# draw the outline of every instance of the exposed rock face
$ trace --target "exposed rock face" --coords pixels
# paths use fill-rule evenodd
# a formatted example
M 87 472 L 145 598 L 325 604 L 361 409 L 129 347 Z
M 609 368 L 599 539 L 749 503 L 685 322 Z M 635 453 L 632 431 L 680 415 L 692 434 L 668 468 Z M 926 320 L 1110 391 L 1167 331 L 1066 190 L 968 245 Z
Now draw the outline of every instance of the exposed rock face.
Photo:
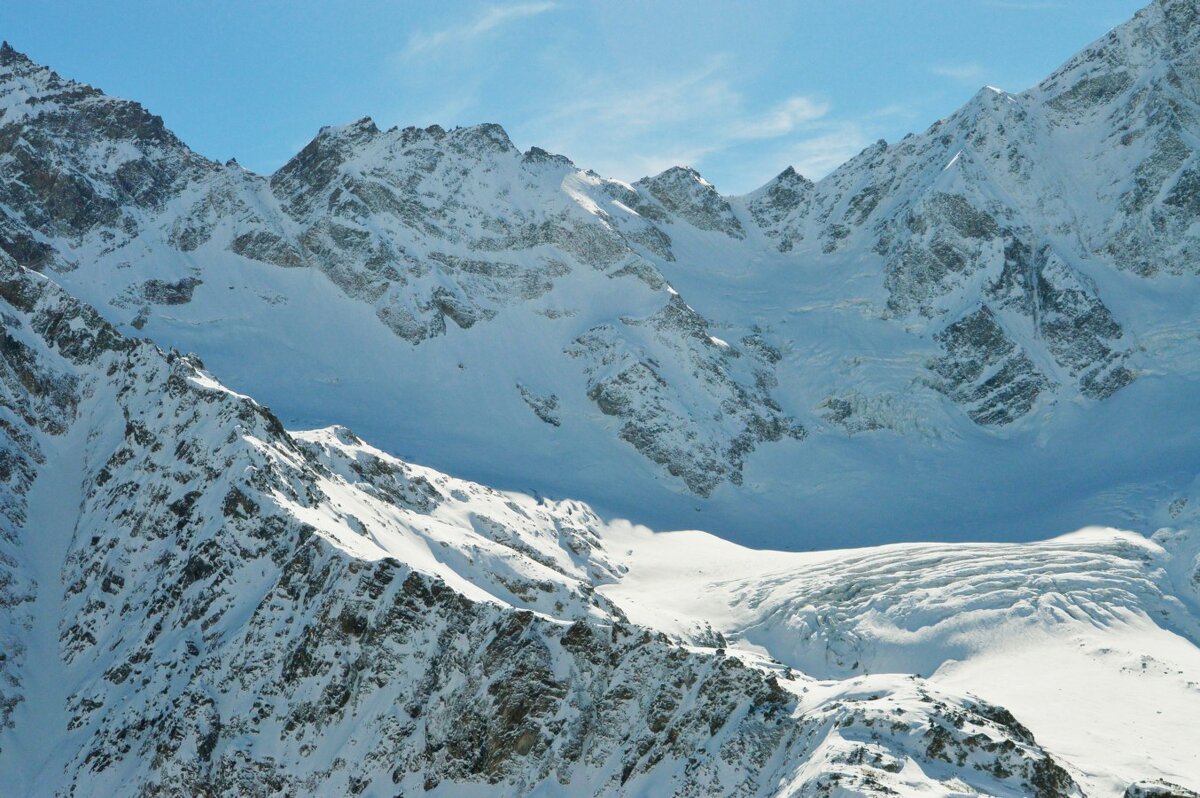
M 998 324 L 992 311 L 985 305 L 974 313 L 947 327 L 938 338 L 947 353 L 930 365 L 933 371 L 944 380 L 938 387 L 967 408 L 973 420 L 981 424 L 999 424 L 1010 423 L 1031 410 L 1038 397 L 1049 385 L 1049 381 Z
M 747 204 L 747 209 L 756 224 L 768 238 L 776 241 L 780 252 L 788 252 L 804 238 L 804 232 L 784 223 L 791 217 L 804 216 L 815 185 L 789 166 L 773 180 L 755 193 Z
M 1193 798 L 1198 794 L 1191 790 L 1162 780 L 1156 781 L 1143 781 L 1132 784 L 1125 791 L 1124 798 Z
M 559 283 L 592 282 L 580 269 L 608 276 L 612 296 L 638 296 L 633 306 L 669 300 L 662 275 L 639 251 L 669 256 L 669 237 L 655 226 L 626 219 L 622 228 L 559 187 L 571 183 L 584 192 L 616 191 L 618 185 L 587 177 L 563 158 L 536 150 L 522 156 L 496 124 L 448 131 L 438 128 L 380 131 L 369 118 L 340 128 L 327 128 L 267 182 L 231 164 L 222 166 L 197 157 L 136 104 L 110 99 L 94 89 L 62 79 L 10 50 L 0 80 L 7 88 L 0 163 L 7 207 L 22 209 L 20 217 L 5 217 L 6 247 L 21 264 L 34 268 L 72 268 L 80 251 L 116 251 L 139 236 L 197 256 L 214 248 L 284 268 L 317 267 L 350 297 L 369 305 L 386 328 L 414 345 L 447 334 L 447 326 L 467 331 L 515 307 L 525 308 L 549 295 Z M 630 204 L 664 220 L 672 207 L 700 225 L 744 235 L 727 202 L 694 172 L 680 170 L 656 178 L 654 193 L 636 194 Z M 153 277 L 110 300 L 115 307 L 141 307 L 131 325 L 140 330 L 155 316 L 152 306 L 187 303 L 204 277 L 169 274 Z M 686 415 L 677 418 L 697 440 L 715 439 L 719 451 L 746 451 L 763 437 L 753 431 Z M 648 427 L 629 431 L 671 471 L 688 470 L 687 463 L 662 460 L 679 446 L 663 439 L 665 431 Z M 703 379 L 672 383 L 668 401 L 680 405 L 709 391 Z M 740 474 L 740 462 L 724 456 L 719 466 L 726 475 Z M 703 456 L 685 447 L 677 453 L 684 459 Z M 686 347 L 659 331 L 667 346 Z M 511 200 L 517 194 L 531 196 L 517 207 Z M 736 389 L 748 397 L 752 386 L 740 385 Z
M 127 243 L 141 231 L 140 216 L 157 212 L 189 181 L 201 177 L 212 165 L 193 154 L 155 117 L 136 103 L 114 100 L 91 87 L 63 79 L 5 45 L 0 60 L 0 201 L 6 207 L 0 227 L 0 247 L 26 266 L 72 268 L 76 265 L 47 244 L 50 238 L 77 241 L 90 233 L 112 249 Z
M 1141 646 L 1165 645 L 1183 666 L 1199 636 L 1200 560 L 1192 524 L 1200 492 L 1175 495 L 1155 515 L 1166 527 L 1151 540 L 1112 530 L 1035 545 L 893 547 L 816 555 L 748 551 L 689 532 L 665 536 L 602 521 L 587 505 L 493 490 L 396 459 L 341 427 L 289 434 L 272 411 L 216 382 L 197 359 L 125 336 L 122 326 L 249 357 L 266 330 L 257 317 L 279 306 L 301 320 L 288 343 L 317 356 L 347 326 L 371 331 L 360 350 L 333 349 L 337 369 L 287 374 L 279 399 L 381 372 L 455 406 L 467 442 L 502 440 L 516 480 L 530 427 L 583 463 L 607 436 L 695 496 L 757 501 L 752 451 L 830 432 L 868 447 L 936 425 L 930 402 L 972 422 L 971 436 L 1024 427 L 1052 434 L 1055 403 L 1094 409 L 1150 369 L 1157 380 L 1192 363 L 1190 320 L 1146 321 L 1183 307 L 1200 262 L 1197 158 L 1200 14 L 1191 0 L 1160 0 L 1026 94 L 983 90 L 955 115 L 892 146 L 880 141 L 816 184 L 788 169 L 753 195 L 726 199 L 692 169 L 676 168 L 632 185 L 603 179 L 537 147 L 521 154 L 498 125 L 380 131 L 369 119 L 324 131 L 270 179 L 196 156 L 143 108 L 62 78 L 3 45 L 0 61 L 0 782 L 17 794 L 109 795 L 365 794 L 810 795 L 902 793 L 1075 796 L 1105 761 L 1069 762 L 1024 715 L 946 685 L 1005 634 L 1095 650 L 1092 674 L 1139 673 L 1187 707 L 1195 687 Z M 1154 763 L 1119 779 L 1128 796 L 1195 795 Z M 846 312 L 814 342 L 800 339 L 791 316 Z M 837 292 L 791 293 L 815 274 L 832 274 Z M 425 431 L 429 418 L 397 412 L 385 424 Z M 1137 710 L 1114 688 L 1104 694 L 1117 718 Z M 822 491 L 855 469 L 838 460 Z M 873 357 L 887 382 L 857 376 Z M 803 523 L 806 506 L 798 499 L 784 523 Z M 488 414 L 508 401 L 520 415 Z
M 518 384 L 518 389 L 522 398 L 539 419 L 546 423 L 556 427 L 562 424 L 557 412 L 559 405 L 558 397 L 553 394 L 542 396 L 534 393 L 524 386 Z
M 1030 320 L 1034 336 L 1042 340 L 1058 365 L 1076 380 L 1079 392 L 1088 398 L 1105 399 L 1136 378 L 1125 364 L 1129 353 L 1123 347 L 1123 330 L 1097 295 L 1095 286 L 1046 248 L 1036 253 L 1029 252 L 1017 239 L 1006 247 L 1004 269 L 998 280 L 986 289 L 986 295 L 1003 307 L 1015 308 Z
M 589 395 L 604 414 L 623 421 L 620 435 L 650 459 L 664 466 L 672 475 L 682 478 L 690 489 L 703 497 L 724 481 L 740 484 L 743 459 L 759 443 L 781 440 L 785 435 L 802 440 L 806 430 L 783 414 L 762 383 L 752 390 L 738 379 L 743 353 L 709 334 L 706 321 L 675 294 L 665 308 L 647 319 L 622 319 L 620 325 L 597 326 L 577 339 L 567 353 L 588 363 Z M 651 328 L 663 346 L 672 348 L 673 357 L 661 364 L 638 344 L 638 328 Z M 690 420 L 697 415 L 721 420 L 725 429 L 697 441 L 697 427 Z M 745 359 L 758 374 L 769 374 L 771 362 L 752 348 Z M 675 390 L 675 385 L 689 377 L 706 386 L 699 394 Z M 711 406 L 699 412 L 694 401 L 681 403 L 680 395 L 709 398 Z
M 1135 379 L 1129 335 L 1081 267 L 1091 261 L 1144 275 L 1194 273 L 1200 258 L 1194 212 L 1188 211 L 1194 180 L 1197 81 L 1195 66 L 1200 38 L 1194 3 L 1156 2 L 1062 67 L 1039 86 L 1018 95 L 985 88 L 958 113 L 893 146 L 878 143 L 815 185 L 805 185 L 787 172 L 748 198 L 746 209 L 783 252 L 804 241 L 804 250 L 832 255 L 870 250 L 882 256 L 887 311 L 899 318 L 931 318 L 934 339 L 942 342 L 969 328 L 977 310 L 966 296 L 986 305 L 1028 362 L 1053 362 L 1052 373 L 1030 379 L 1027 367 L 1011 370 L 1010 405 L 1000 413 L 978 413 L 974 391 L 950 392 L 979 424 L 1010 424 L 1034 411 L 1031 388 L 1038 383 L 1043 396 L 1077 394 L 1104 399 Z M 989 349 L 990 326 L 973 325 L 985 336 L 973 344 L 979 351 Z M 938 372 L 945 358 L 931 360 Z
M 962 194 L 936 192 L 917 205 L 903 220 L 904 229 L 895 236 L 904 243 L 890 254 L 885 282 L 889 292 L 888 309 L 897 314 L 915 312 L 928 317 L 944 313 L 946 308 L 936 306 L 956 289 L 961 289 L 973 274 L 987 267 L 988 257 L 996 252 L 1000 231 L 997 221 L 985 212 L 976 211 Z
M 560 161 L 522 158 L 498 126 L 488 125 L 447 132 L 438 127 L 381 132 L 368 119 L 342 128 L 328 128 L 271 179 L 271 189 L 291 218 L 301 225 L 297 247 L 350 295 L 375 304 L 378 315 L 394 332 L 415 343 L 445 332 L 445 318 L 464 329 L 495 316 L 501 307 L 540 298 L 554 287 L 555 280 L 571 273 L 570 262 L 607 272 L 632 255 L 615 232 L 586 224 L 566 208 L 548 213 L 526 210 L 511 212 L 502 199 L 512 189 L 496 183 L 497 174 L 534 183 L 535 175 L 569 170 Z M 519 264 L 505 259 L 511 252 L 529 253 Z M 465 257 L 455 251 L 478 253 L 484 257 Z
M 739 239 L 745 236 L 744 230 L 726 199 L 721 196 L 711 184 L 706 181 L 693 169 L 682 167 L 674 167 L 658 175 L 638 182 L 637 187 L 648 192 L 666 211 L 665 218 L 677 217 L 702 230 L 721 232 L 731 237 Z

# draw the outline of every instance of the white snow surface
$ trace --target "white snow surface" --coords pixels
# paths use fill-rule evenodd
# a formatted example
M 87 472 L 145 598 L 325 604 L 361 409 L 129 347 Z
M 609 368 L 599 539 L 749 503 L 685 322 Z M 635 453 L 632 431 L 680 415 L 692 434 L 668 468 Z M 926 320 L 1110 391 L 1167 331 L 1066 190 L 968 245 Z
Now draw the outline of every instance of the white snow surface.
M 644 529 L 612 531 L 605 542 L 624 551 L 630 568 L 619 582 L 600 589 L 635 621 L 686 636 L 711 625 L 731 641 L 821 679 L 844 679 L 855 673 L 916 673 L 944 687 L 971 692 L 1011 710 L 1047 747 L 1070 762 L 1087 794 L 1117 794 L 1147 771 L 1194 788 L 1200 768 L 1196 714 L 1200 709 L 1199 545 L 1195 533 L 1163 529 L 1151 539 L 1114 529 L 1090 528 L 1043 542 L 1023 544 L 903 544 L 866 549 L 805 553 L 748 550 L 701 532 L 654 533 Z

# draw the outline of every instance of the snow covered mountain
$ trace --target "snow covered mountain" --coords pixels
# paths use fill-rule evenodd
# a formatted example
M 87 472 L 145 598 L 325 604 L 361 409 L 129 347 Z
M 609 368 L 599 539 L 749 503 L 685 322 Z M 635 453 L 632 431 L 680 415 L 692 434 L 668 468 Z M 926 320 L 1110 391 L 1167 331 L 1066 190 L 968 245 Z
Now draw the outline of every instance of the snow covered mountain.
M 736 540 L 802 547 L 916 538 L 1019 534 L 1028 539 L 1096 521 L 1150 531 L 1149 516 L 1191 481 L 1200 462 L 1197 327 L 1200 26 L 1194 1 L 1159 0 L 1026 93 L 983 89 L 954 115 L 893 145 L 879 142 L 816 184 L 789 170 L 750 196 L 726 198 L 691 169 L 676 168 L 631 185 L 603 178 L 535 147 L 521 154 L 499 126 L 380 130 L 368 119 L 324 131 L 269 179 L 197 156 L 142 107 L 60 77 L 5 46 L 0 55 L 0 243 L 21 265 L 47 272 L 123 331 L 200 354 L 228 384 L 270 403 L 289 426 L 349 424 L 387 450 L 489 484 L 587 500 L 604 512 L 667 527 L 704 526 Z
M 1192 796 L 1200 784 L 1200 287 L 1200 10 L 1192 0 L 1158 0 L 1033 89 L 1016 95 L 986 88 L 954 115 L 893 145 L 880 142 L 815 184 L 789 169 L 750 196 L 727 197 L 683 166 L 630 185 L 604 178 L 535 147 L 522 154 L 497 125 L 380 131 L 369 119 L 326 130 L 270 178 L 198 156 L 144 108 L 66 79 L 0 46 L 0 793 L 22 795 L 809 795 Z
M 976 794 L 1050 796 L 1189 793 L 1162 783 L 1200 784 L 1193 725 L 1200 702 L 1200 540 L 1194 514 L 1151 540 L 1113 530 L 1095 530 L 1040 544 L 974 546 L 925 544 L 811 554 L 754 551 L 699 533 L 663 533 L 599 519 L 586 505 L 502 493 L 396 460 L 340 427 L 289 435 L 269 410 L 217 383 L 196 360 L 128 339 L 45 277 L 0 256 L 2 458 L 0 592 L 6 612 L 1 629 L 0 780 L 14 794 L 778 795 Z

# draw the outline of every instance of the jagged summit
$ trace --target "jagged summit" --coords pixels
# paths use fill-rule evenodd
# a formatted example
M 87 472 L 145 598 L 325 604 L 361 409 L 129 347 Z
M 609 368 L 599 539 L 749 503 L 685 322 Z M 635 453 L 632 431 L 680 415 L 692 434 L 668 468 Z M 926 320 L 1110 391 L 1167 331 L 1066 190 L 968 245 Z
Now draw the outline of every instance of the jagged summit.
M 372 118 L 369 116 L 365 116 L 355 121 L 341 127 L 333 128 L 325 128 L 322 130 L 330 130 L 333 134 L 368 135 L 375 135 L 379 133 L 379 129 Z
M 12 47 L 8 41 L 4 40 L 0 45 L 0 67 L 23 66 L 36 66 L 28 56 Z
M 483 123 L 459 128 L 451 132 L 451 137 L 464 142 L 477 143 L 490 150 L 503 153 L 518 154 L 519 152 L 502 126 L 495 123 Z
M 668 169 L 655 176 L 643 178 L 633 185 L 648 191 L 668 212 L 678 214 L 699 229 L 718 231 L 735 238 L 742 238 L 745 234 L 740 222 L 735 216 L 726 199 L 719 194 L 716 188 L 691 167 L 677 166 Z
M 21 104 L 36 106 L 33 110 L 40 111 L 45 107 L 84 105 L 108 100 L 115 103 L 128 102 L 105 97 L 100 90 L 87 84 L 63 78 L 51 68 L 36 62 L 4 42 L 0 47 L 0 109 L 5 110 L 7 121 L 14 121 L 17 113 L 30 112 L 20 108 Z
M 797 172 L 793 167 L 789 165 L 775 177 L 762 187 L 748 194 L 747 197 L 758 197 L 765 193 L 776 194 L 780 192 L 804 193 L 811 190 L 814 186 L 814 182 Z
M 697 182 L 704 185 L 711 185 L 696 169 L 690 166 L 682 165 L 676 165 L 665 169 L 656 175 L 644 177 L 640 180 L 649 182 L 676 181 L 685 181 L 689 180 Z
M 793 166 L 789 165 L 775 178 L 775 182 L 790 183 L 803 181 L 811 184 L 812 181 L 806 178 L 795 170 Z
M 534 163 L 551 163 L 563 167 L 575 167 L 574 162 L 564 155 L 552 153 L 540 147 L 532 146 L 528 151 L 523 154 L 522 159 L 527 162 Z
M 1200 52 L 1200 11 L 1195 3 L 1187 0 L 1157 0 L 1125 23 L 1090 45 L 1028 93 L 1043 96 L 1052 107 L 1076 114 L 1087 108 L 1103 106 L 1123 95 L 1150 87 L 1168 91 L 1183 90 L 1196 103 L 1194 88 L 1200 69 L 1197 65 Z

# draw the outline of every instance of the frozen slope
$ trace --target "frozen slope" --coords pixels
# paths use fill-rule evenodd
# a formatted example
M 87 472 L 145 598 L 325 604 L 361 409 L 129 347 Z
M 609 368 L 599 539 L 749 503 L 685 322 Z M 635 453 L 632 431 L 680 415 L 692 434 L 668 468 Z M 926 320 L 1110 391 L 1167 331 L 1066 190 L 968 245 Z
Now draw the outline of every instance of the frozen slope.
M 1159 775 L 1195 787 L 1200 765 L 1195 717 L 1200 708 L 1200 627 L 1197 623 L 1200 594 L 1200 549 L 1193 531 L 1162 530 L 1152 540 L 1112 529 L 1090 529 L 1037 544 L 906 544 L 875 549 L 795 554 L 746 550 L 699 532 L 659 534 L 633 530 L 613 546 L 625 548 L 631 567 L 620 582 L 601 589 L 635 621 L 695 639 L 710 639 L 719 632 L 729 644 L 763 651 L 789 666 L 824 679 L 840 679 L 858 673 L 918 673 L 936 684 L 971 691 L 1014 712 L 1041 740 L 1076 766 L 1075 776 L 1088 794 L 1117 794 L 1149 766 Z
M 3 448 L 5 524 L 4 590 L 10 614 L 3 629 L 5 714 L 0 725 L 0 780 L 20 793 L 64 795 L 306 793 L 481 795 L 810 794 L 829 791 L 939 793 L 964 789 L 999 795 L 1079 795 L 1070 771 L 1005 710 L 964 694 L 896 674 L 818 680 L 749 651 L 721 651 L 633 623 L 596 586 L 619 583 L 634 564 L 620 547 L 633 529 L 602 523 L 585 505 L 502 493 L 397 461 L 339 427 L 290 436 L 262 406 L 223 387 L 189 358 L 125 338 L 51 282 L 0 257 L 0 296 L 3 300 Z
M 751 550 L 700 532 L 665 533 L 601 520 L 585 505 L 500 492 L 400 461 L 339 427 L 289 435 L 266 409 L 221 385 L 194 360 L 126 339 L 50 281 L 0 258 L 3 338 L 3 486 L 6 619 L 0 781 L 33 794 L 427 793 L 433 795 L 1120 795 L 1128 784 L 1150 780 L 1200 786 L 1194 739 L 1200 628 L 1195 496 L 1182 497 L 1161 511 L 1176 523 L 1150 540 L 1129 532 L 1090 530 L 1038 544 L 910 544 L 806 554 Z
M 1200 24 L 1191 1 L 1158 0 L 1026 93 L 982 89 L 955 114 L 895 144 L 878 143 L 815 184 L 789 170 L 750 196 L 726 198 L 691 169 L 676 168 L 630 185 L 602 178 L 538 147 L 521 153 L 498 126 L 379 130 L 369 119 L 324 130 L 278 173 L 267 178 L 197 156 L 143 108 L 59 77 L 6 47 L 0 56 L 0 245 L 22 264 L 49 272 L 123 331 L 199 354 L 227 383 L 270 404 L 290 427 L 347 424 L 388 452 L 503 488 L 585 499 L 606 517 L 625 517 L 660 528 L 705 527 L 740 542 L 798 549 L 918 539 L 1034 539 L 1094 523 L 1152 532 L 1151 514 L 1200 472 L 1200 350 L 1196 188 Z

